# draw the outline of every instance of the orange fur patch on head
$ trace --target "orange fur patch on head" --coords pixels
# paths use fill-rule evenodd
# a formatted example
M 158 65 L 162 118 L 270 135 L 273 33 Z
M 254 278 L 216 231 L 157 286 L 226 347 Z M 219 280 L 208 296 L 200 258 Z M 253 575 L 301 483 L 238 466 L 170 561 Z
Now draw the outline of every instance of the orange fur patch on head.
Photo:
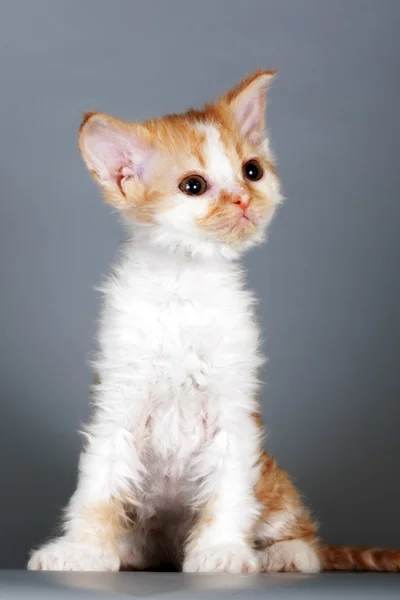
M 167 115 L 159 119 L 155 119 L 143 122 L 143 125 L 147 130 L 157 146 L 168 156 L 179 157 L 183 159 L 193 155 L 199 162 L 203 162 L 203 156 L 201 149 L 205 139 L 204 133 L 193 128 L 193 124 L 187 113 L 180 114 Z

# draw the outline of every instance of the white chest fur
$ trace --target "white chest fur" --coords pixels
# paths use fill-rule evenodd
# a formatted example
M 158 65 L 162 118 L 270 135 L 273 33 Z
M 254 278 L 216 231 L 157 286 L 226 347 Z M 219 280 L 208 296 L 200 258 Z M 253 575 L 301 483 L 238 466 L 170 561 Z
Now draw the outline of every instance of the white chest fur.
M 251 294 L 242 289 L 240 267 L 221 258 L 205 260 L 173 255 L 163 255 L 156 250 L 128 247 L 124 259 L 104 287 L 105 301 L 99 338 L 100 350 L 96 364 L 101 380 L 100 404 L 112 414 L 125 420 L 127 428 L 131 430 L 142 471 L 141 495 L 165 498 L 178 492 L 190 497 L 193 488 L 199 495 L 200 483 L 218 461 L 218 444 L 225 443 L 218 434 L 222 417 L 238 429 L 243 411 L 251 411 L 257 382 L 257 368 L 261 362 L 258 353 L 258 332 L 253 319 Z

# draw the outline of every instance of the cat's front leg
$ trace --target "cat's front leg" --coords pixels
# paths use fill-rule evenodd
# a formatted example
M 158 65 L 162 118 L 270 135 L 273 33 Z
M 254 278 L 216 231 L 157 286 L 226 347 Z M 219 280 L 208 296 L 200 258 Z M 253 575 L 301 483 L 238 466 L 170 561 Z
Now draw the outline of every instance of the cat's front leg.
M 212 445 L 217 467 L 213 474 L 208 476 L 216 478 L 213 492 L 199 513 L 197 522 L 190 533 L 186 547 L 183 568 L 184 572 L 216 572 L 251 573 L 259 570 L 258 562 L 252 546 L 252 530 L 260 512 L 260 506 L 255 495 L 254 486 L 259 474 L 257 433 L 252 420 L 244 415 L 240 431 L 232 432 L 221 430 L 217 433 Z M 210 455 L 207 460 L 212 460 Z
M 140 465 L 133 439 L 132 431 L 126 427 L 124 420 L 109 419 L 105 413 L 97 411 L 94 422 L 89 428 L 87 445 L 80 458 L 78 485 L 65 512 L 63 535 L 51 541 L 32 553 L 27 568 L 31 570 L 115 571 L 119 569 L 124 560 L 119 542 L 126 532 L 127 522 L 124 511 L 126 506 L 134 504 L 133 489 L 140 479 Z

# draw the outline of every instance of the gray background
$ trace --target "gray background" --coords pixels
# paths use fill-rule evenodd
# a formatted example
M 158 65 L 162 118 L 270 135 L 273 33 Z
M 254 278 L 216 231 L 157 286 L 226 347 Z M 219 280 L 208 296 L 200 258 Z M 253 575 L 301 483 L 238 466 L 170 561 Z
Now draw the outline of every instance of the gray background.
M 399 367 L 397 353 L 399 326 L 398 230 L 399 226 L 399 36 L 400 2 L 396 0 L 240 0 L 34 0 L 2 0 L 0 7 L 0 166 L 1 188 L 0 243 L 1 392 L 0 445 L 0 567 L 23 567 L 29 548 L 50 533 L 74 486 L 80 440 L 75 431 L 87 417 L 90 373 L 86 363 L 92 351 L 99 297 L 93 290 L 112 259 L 123 233 L 85 170 L 76 146 L 76 135 L 82 111 L 96 109 L 136 120 L 201 104 L 258 67 L 281 69 L 270 95 L 268 121 L 287 200 L 271 229 L 269 244 L 246 257 L 250 282 L 261 298 L 260 312 L 269 361 L 264 398 L 270 449 L 290 472 L 322 522 L 322 534 L 330 543 L 400 544 L 400 514 Z

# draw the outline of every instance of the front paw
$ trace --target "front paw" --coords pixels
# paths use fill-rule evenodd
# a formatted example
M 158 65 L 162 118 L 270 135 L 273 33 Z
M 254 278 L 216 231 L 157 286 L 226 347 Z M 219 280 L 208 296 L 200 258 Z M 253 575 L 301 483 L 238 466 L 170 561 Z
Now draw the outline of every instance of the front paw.
M 249 546 L 243 544 L 217 545 L 202 549 L 196 549 L 189 552 L 184 561 L 183 568 L 183 572 L 219 572 L 242 573 L 253 573 L 258 571 L 258 563 L 255 555 Z
M 77 571 L 118 571 L 120 567 L 120 560 L 117 554 L 111 549 L 87 544 L 72 542 L 68 540 L 60 538 L 45 545 L 41 548 L 33 552 L 27 566 L 28 570 Z

